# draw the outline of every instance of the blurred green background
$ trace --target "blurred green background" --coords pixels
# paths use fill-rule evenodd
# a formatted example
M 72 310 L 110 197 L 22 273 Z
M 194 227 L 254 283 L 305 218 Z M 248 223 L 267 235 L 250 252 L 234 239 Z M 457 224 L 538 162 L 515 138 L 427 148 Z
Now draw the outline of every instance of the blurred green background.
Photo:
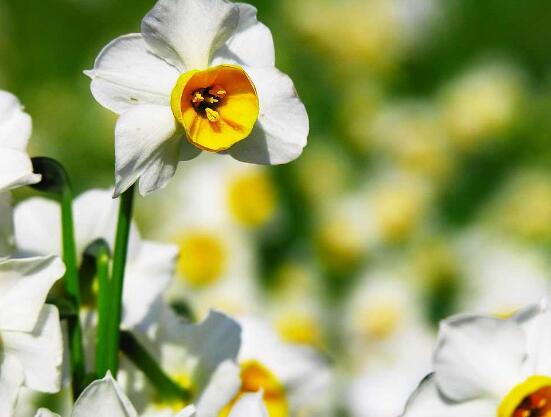
M 296 283 L 306 270 L 314 280 L 299 303 L 316 294 L 322 331 L 321 343 L 328 352 L 342 352 L 347 325 L 340 320 L 372 270 L 391 270 L 393 277 L 413 285 L 420 297 L 425 319 L 430 326 L 448 314 L 470 308 L 505 314 L 546 294 L 551 233 L 551 2 L 544 0 L 250 0 L 274 34 L 278 67 L 290 75 L 307 107 L 311 122 L 309 144 L 301 158 L 289 165 L 264 169 L 278 214 L 242 228 L 254 252 L 255 278 L 282 306 L 303 289 Z M 57 157 L 67 168 L 77 191 L 111 186 L 113 177 L 113 132 L 115 117 L 96 103 L 89 92 L 89 81 L 81 72 L 91 67 L 102 46 L 119 35 L 139 31 L 139 21 L 153 5 L 153 0 L 0 0 L 0 87 L 17 94 L 35 120 L 30 154 Z M 139 199 L 138 219 L 146 236 L 155 236 L 162 217 L 147 201 Z M 160 191 L 154 203 L 171 199 L 171 193 Z M 389 320 L 378 324 L 389 329 L 396 317 L 379 314 Z M 368 333 L 377 327 L 363 323 L 359 332 Z M 277 292 L 291 280 L 290 291 Z M 537 268 L 525 264 L 536 256 Z M 16 198 L 24 198 L 29 192 L 17 191 Z M 512 290 L 500 299 L 504 286 Z M 367 336 L 388 337 L 376 332 Z

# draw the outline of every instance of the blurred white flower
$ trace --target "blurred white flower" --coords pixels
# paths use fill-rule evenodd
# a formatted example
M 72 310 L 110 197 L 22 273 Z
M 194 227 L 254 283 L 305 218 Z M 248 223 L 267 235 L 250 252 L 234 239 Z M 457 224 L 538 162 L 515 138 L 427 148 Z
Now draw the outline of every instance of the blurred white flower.
M 522 109 L 523 87 L 522 75 L 513 67 L 497 63 L 491 63 L 474 67 L 444 87 L 442 93 L 441 102 L 444 121 L 450 137 L 460 150 L 469 151 L 489 142 L 497 140 L 505 134 L 519 118 Z
M 160 365 L 171 378 L 184 388 L 191 391 L 194 403 L 196 404 L 198 417 L 217 417 L 222 409 L 236 393 L 239 386 L 239 369 L 235 363 L 241 343 L 241 328 L 236 322 L 223 314 L 211 311 L 206 319 L 196 325 L 185 322 L 166 307 L 160 306 L 161 312 L 155 337 L 149 342 L 157 353 Z M 183 401 L 165 402 L 153 399 L 145 411 L 147 415 L 158 415 L 155 413 L 169 413 L 186 405 Z M 136 394 L 143 401 L 144 392 L 137 392 Z
M 199 318 L 205 317 L 211 307 L 232 315 L 249 313 L 254 310 L 259 299 L 257 284 L 255 280 L 255 267 L 252 237 L 236 223 L 230 209 L 228 188 L 233 179 L 251 172 L 248 168 L 238 169 L 232 161 L 225 161 L 219 158 L 206 158 L 188 164 L 178 173 L 167 189 L 145 201 L 147 207 L 144 213 L 145 218 L 163 219 L 163 223 L 155 222 L 151 228 L 151 235 L 156 239 L 177 245 L 180 253 L 176 269 L 177 280 L 173 281 L 168 294 L 170 300 L 187 300 Z
M 25 185 L 36 183 L 40 181 L 41 176 L 33 173 L 32 163 L 26 152 L 26 148 L 31 135 L 32 127 L 32 122 L 30 116 L 24 112 L 22 106 L 17 97 L 5 91 L 0 90 L 0 192 L 5 191 Z
M 96 60 L 93 70 L 86 72 L 92 78 L 91 89 L 97 101 L 105 107 L 120 115 L 115 132 L 116 176 L 115 197 L 139 180 L 140 192 L 144 195 L 165 186 L 174 174 L 179 161 L 192 159 L 202 151 L 227 152 L 238 160 L 260 164 L 282 164 L 297 158 L 306 144 L 308 129 L 308 117 L 290 79 L 275 68 L 275 56 L 272 36 L 268 28 L 256 20 L 256 8 L 245 4 L 235 4 L 221 0 L 160 0 L 142 21 L 141 33 L 121 36 L 106 46 Z
M 56 307 L 45 304 L 46 297 L 54 283 L 64 275 L 65 267 L 58 256 L 11 259 L 0 260 L 0 416 L 12 416 L 20 387 L 25 386 L 40 392 L 56 393 L 60 389 L 63 342 L 58 311 Z
M 450 416 L 465 415 L 508 417 L 542 415 L 548 414 L 551 406 L 551 368 L 547 353 L 550 348 L 551 314 L 545 302 L 524 310 L 508 319 L 501 319 L 489 316 L 471 315 L 461 315 L 450 318 L 442 322 L 433 357 L 434 374 L 423 381 L 408 403 L 404 417 Z
M 274 330 L 267 322 L 252 316 L 239 318 L 239 322 L 243 330 L 241 347 L 238 358 L 240 369 L 241 386 L 230 405 L 249 393 L 259 391 L 263 392 L 263 400 L 270 417 L 307 416 L 327 415 L 332 399 L 330 388 L 332 377 L 328 364 L 314 348 L 294 345 L 283 342 Z
M 464 233 L 457 241 L 459 271 L 462 282 L 462 286 L 459 299 L 459 310 L 503 316 L 507 316 L 530 304 L 538 302 L 544 297 L 551 295 L 550 265 L 545 254 L 501 235 L 475 229 Z
M 122 325 L 127 329 L 132 328 L 136 329 L 150 326 L 156 320 L 150 314 L 155 311 L 154 304 L 159 302 L 173 275 L 176 262 L 177 251 L 174 246 L 162 244 L 141 239 L 136 228 L 132 225 L 125 276 L 126 276 L 123 294 L 123 312 Z M 61 221 L 59 205 L 53 201 L 41 198 L 30 198 L 17 205 L 14 211 L 14 216 L 17 250 L 22 253 L 31 254 L 61 253 Z M 80 258 L 88 246 L 98 239 L 104 239 L 112 250 L 114 242 L 118 205 L 118 201 L 112 199 L 110 190 L 91 190 L 76 198 L 73 205 L 77 253 Z

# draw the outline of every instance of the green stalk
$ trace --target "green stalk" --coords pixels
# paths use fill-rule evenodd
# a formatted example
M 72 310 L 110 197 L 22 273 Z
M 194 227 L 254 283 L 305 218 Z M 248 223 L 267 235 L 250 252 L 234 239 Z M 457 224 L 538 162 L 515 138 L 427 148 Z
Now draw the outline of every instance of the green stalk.
M 134 187 L 133 185 L 121 195 L 115 241 L 111 279 L 109 287 L 109 298 L 110 302 L 109 311 L 105 325 L 106 349 L 106 356 L 105 369 L 101 368 L 96 371 L 101 374 L 109 370 L 116 377 L 118 369 L 119 331 L 122 309 L 122 299 L 125 269 L 132 215 Z
M 43 157 L 32 158 L 34 172 L 42 175 L 42 181 L 32 187 L 39 190 L 54 193 L 58 198 L 61 205 L 61 213 L 63 260 L 66 268 L 64 279 L 65 291 L 77 314 L 67 319 L 70 354 L 70 361 L 72 373 L 73 395 L 77 398 L 82 388 L 82 383 L 85 376 L 85 363 L 81 328 L 78 313 L 80 309 L 80 292 L 76 248 L 74 234 L 72 204 L 73 200 L 71 186 L 67 173 L 61 164 L 55 160 Z
M 96 341 L 96 378 L 104 378 L 107 368 L 107 359 L 105 346 L 107 342 L 107 326 L 110 309 L 110 285 L 109 270 L 110 256 L 108 246 L 102 246 L 99 251 L 96 257 L 96 274 L 98 281 L 98 285 L 99 289 L 97 306 L 98 318 Z
M 176 401 L 187 403 L 191 400 L 191 392 L 182 387 L 175 382 L 167 375 L 164 372 L 155 359 L 151 355 L 139 342 L 131 332 L 123 331 L 121 334 L 121 349 L 125 356 L 129 359 L 144 373 L 156 390 L 160 400 L 169 402 Z

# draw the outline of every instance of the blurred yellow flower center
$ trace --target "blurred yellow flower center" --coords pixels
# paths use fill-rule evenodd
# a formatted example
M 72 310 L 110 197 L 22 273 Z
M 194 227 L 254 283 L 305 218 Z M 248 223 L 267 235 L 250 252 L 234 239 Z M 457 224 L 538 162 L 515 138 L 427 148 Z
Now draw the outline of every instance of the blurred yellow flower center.
M 212 284 L 218 280 L 225 270 L 227 262 L 227 254 L 225 246 L 218 236 L 204 232 L 197 232 L 188 234 L 177 241 L 180 248 L 180 254 L 177 266 L 179 277 L 191 286 L 200 287 Z
M 196 146 L 204 150 L 216 152 L 226 150 L 236 143 L 248 137 L 252 130 L 259 114 L 259 102 L 255 87 L 249 77 L 241 67 L 233 65 L 221 65 L 201 71 L 194 70 L 181 74 L 171 94 L 171 108 L 176 119 L 186 130 L 188 140 Z
M 276 194 L 273 185 L 265 171 L 255 170 L 254 171 L 243 173 L 233 178 L 229 185 L 228 190 L 227 199 L 230 211 L 234 218 L 240 223 L 245 226 L 252 227 L 257 227 L 267 222 L 274 214 L 276 207 Z
M 288 314 L 284 314 L 276 321 L 276 327 L 280 335 L 284 341 L 295 344 L 300 344 L 313 346 L 317 346 L 321 345 L 321 334 L 320 329 L 314 318 L 310 315 L 298 312 Z
M 366 306 L 366 309 L 362 312 L 361 323 L 361 327 L 363 332 L 367 337 L 379 340 L 383 340 L 387 339 L 394 334 L 398 327 L 402 318 L 401 312 L 390 302 L 385 302 L 381 301 L 372 303 L 371 306 Z
M 544 376 L 531 376 L 522 383 L 515 386 L 502 401 L 499 406 L 497 412 L 497 417 L 551 417 L 551 378 Z
M 241 364 L 241 386 L 239 392 L 231 402 L 224 408 L 219 417 L 227 417 L 233 405 L 246 393 L 255 393 L 262 389 L 263 392 L 263 400 L 268 412 L 269 417 L 287 417 L 289 414 L 289 407 L 284 386 L 271 371 L 259 362 L 255 360 L 250 360 Z

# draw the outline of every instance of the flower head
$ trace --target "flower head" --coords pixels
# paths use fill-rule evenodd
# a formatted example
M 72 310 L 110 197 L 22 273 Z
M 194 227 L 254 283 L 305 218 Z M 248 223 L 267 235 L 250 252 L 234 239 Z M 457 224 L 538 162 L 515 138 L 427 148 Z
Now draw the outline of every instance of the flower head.
M 462 315 L 450 318 L 442 323 L 433 358 L 434 374 L 423 381 L 409 402 L 404 415 L 408 417 L 469 415 L 511 417 L 548 415 L 551 402 L 551 364 L 547 353 L 550 349 L 551 313 L 545 302 L 526 309 L 507 319 L 476 315 Z
M 32 126 L 32 122 L 30 116 L 22 110 L 22 106 L 17 97 L 5 91 L 0 91 L 0 192 L 6 191 L 24 185 L 36 183 L 40 180 L 40 175 L 34 174 L 30 159 L 25 150 L 31 134 Z
M 308 117 L 290 79 L 275 68 L 275 58 L 273 40 L 269 29 L 256 19 L 256 9 L 248 5 L 231 3 L 225 0 L 160 0 L 142 20 L 141 33 L 121 36 L 106 46 L 97 58 L 93 70 L 86 72 L 92 79 L 91 88 L 93 95 L 100 104 L 120 115 L 115 131 L 116 177 L 115 196 L 121 193 L 138 180 L 143 195 L 165 186 L 174 174 L 179 161 L 192 159 L 202 151 L 228 153 L 238 160 L 260 164 L 282 164 L 297 158 L 305 145 L 308 132 Z

